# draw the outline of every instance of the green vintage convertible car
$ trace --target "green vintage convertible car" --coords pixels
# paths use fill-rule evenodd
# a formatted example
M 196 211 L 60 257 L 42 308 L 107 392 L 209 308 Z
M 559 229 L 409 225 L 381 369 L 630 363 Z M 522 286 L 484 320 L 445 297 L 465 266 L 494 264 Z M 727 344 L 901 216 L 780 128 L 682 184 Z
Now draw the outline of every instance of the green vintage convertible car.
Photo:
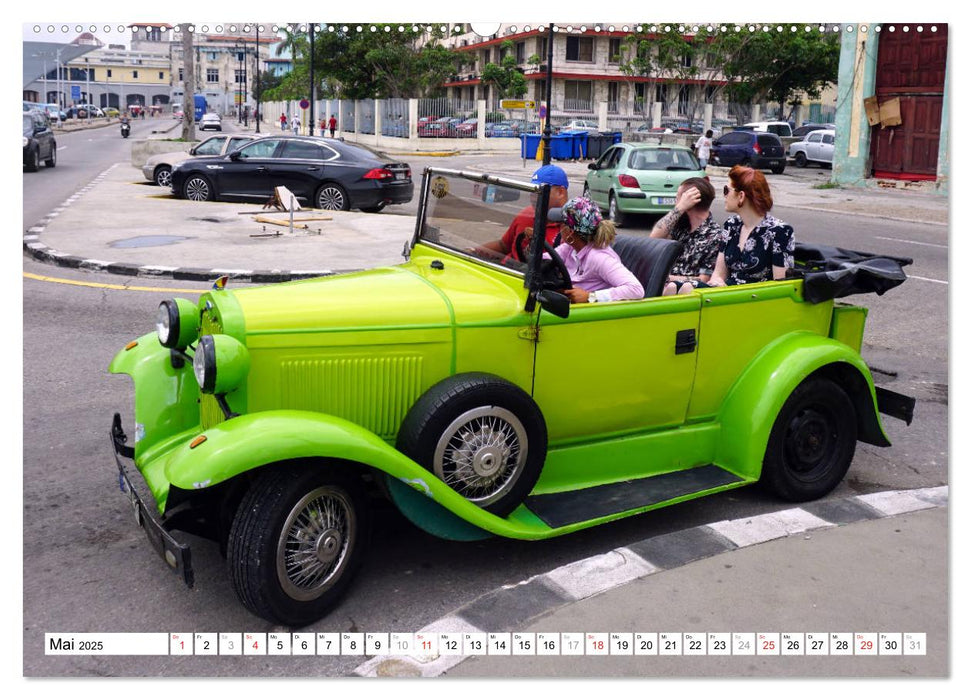
M 621 235 L 614 246 L 646 289 L 644 300 L 570 306 L 557 290 L 569 285 L 563 263 L 537 235 L 523 252 L 529 264 L 494 258 L 482 244 L 498 239 L 518 214 L 534 216 L 535 230 L 544 230 L 550 188 L 479 174 L 429 168 L 424 175 L 416 230 L 400 265 L 264 287 L 212 289 L 197 300 L 168 299 L 159 306 L 156 332 L 137 338 L 116 355 L 109 369 L 134 379 L 135 417 L 131 444 L 116 413 L 110 430 L 122 490 L 128 494 L 137 520 L 162 558 L 192 586 L 191 550 L 174 532 L 194 533 L 217 541 L 227 557 L 233 588 L 249 611 L 277 623 L 300 627 L 320 618 L 339 600 L 365 555 L 371 499 L 389 498 L 407 520 L 445 539 L 472 540 L 492 535 L 533 540 L 553 537 L 694 498 L 760 482 L 785 500 L 816 499 L 833 490 L 851 465 L 857 440 L 887 446 L 880 411 L 910 421 L 914 400 L 876 387 L 860 353 L 867 310 L 833 300 L 848 293 L 886 290 L 905 279 L 897 261 L 827 249 L 804 249 L 797 276 L 783 281 L 699 290 L 689 295 L 658 296 L 679 246 L 676 242 Z M 138 494 L 134 464 L 155 501 Z

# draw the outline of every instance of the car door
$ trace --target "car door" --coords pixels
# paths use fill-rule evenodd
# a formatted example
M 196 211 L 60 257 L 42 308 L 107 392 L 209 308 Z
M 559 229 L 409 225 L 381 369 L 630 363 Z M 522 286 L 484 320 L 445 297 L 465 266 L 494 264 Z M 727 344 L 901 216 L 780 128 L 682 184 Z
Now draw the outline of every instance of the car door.
M 806 140 L 806 157 L 810 160 L 817 160 L 819 159 L 822 134 L 818 131 L 810 133 Z
M 596 435 L 613 435 L 676 427 L 684 423 L 692 390 L 696 367 L 696 340 L 700 319 L 701 297 L 695 294 L 602 304 L 572 304 L 566 320 L 542 312 L 539 321 L 539 342 L 536 347 L 534 398 L 542 409 L 549 429 L 549 441 L 579 440 Z
M 313 199 L 319 185 L 325 177 L 328 163 L 335 161 L 339 156 L 336 151 L 324 145 L 304 140 L 293 139 L 284 141 L 281 151 L 271 164 L 269 176 L 273 183 L 273 187 L 283 185 L 296 195 L 309 201 Z
M 193 156 L 199 156 L 222 155 L 223 149 L 227 137 L 220 136 L 210 138 L 196 146 L 193 151 Z
M 823 133 L 819 148 L 819 161 L 825 163 L 832 164 L 834 155 L 835 141 L 835 137 L 833 134 Z
M 625 149 L 620 145 L 616 145 L 609 148 L 596 163 L 596 169 L 592 170 L 588 182 L 588 188 L 593 199 L 601 208 L 606 209 L 609 203 L 609 192 L 616 173 L 617 166 Z
M 217 187 L 221 195 L 244 196 L 271 196 L 274 186 L 269 175 L 274 162 L 274 156 L 281 146 L 281 139 L 271 138 L 256 139 L 234 153 L 206 166 L 208 170 L 213 171 L 217 182 Z

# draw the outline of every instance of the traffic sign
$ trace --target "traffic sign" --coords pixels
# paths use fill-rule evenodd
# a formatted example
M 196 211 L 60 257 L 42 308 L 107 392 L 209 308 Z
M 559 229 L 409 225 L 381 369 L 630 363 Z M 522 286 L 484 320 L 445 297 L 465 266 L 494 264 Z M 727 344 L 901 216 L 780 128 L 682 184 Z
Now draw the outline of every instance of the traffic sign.
M 500 100 L 500 109 L 535 109 L 535 101 L 513 100 Z
M 299 103 L 300 108 L 304 110 L 308 109 L 310 105 L 309 101 L 305 99 L 302 99 Z
M 71 85 L 71 98 L 76 101 L 81 99 L 81 89 L 80 85 Z
M 544 104 L 540 106 L 539 113 L 539 117 L 544 120 L 547 115 L 547 109 L 545 104 Z

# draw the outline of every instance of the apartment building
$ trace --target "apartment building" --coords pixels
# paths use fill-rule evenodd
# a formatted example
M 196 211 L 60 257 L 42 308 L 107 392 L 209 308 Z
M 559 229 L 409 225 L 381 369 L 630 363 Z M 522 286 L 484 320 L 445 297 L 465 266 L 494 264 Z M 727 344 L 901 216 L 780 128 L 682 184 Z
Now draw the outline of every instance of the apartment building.
M 720 103 L 716 96 L 717 88 L 725 83 L 719 79 L 716 67 L 706 67 L 695 80 L 625 75 L 621 67 L 628 59 L 631 48 L 626 39 L 630 34 L 621 25 L 589 25 L 560 27 L 553 37 L 552 90 L 552 117 L 580 117 L 597 115 L 600 103 L 606 104 L 608 117 L 647 120 L 660 107 L 660 116 L 702 116 L 702 104 L 715 102 L 715 116 L 724 116 L 728 106 Z M 461 33 L 452 34 L 445 42 L 449 47 L 469 55 L 471 65 L 445 85 L 449 97 L 465 100 L 485 99 L 491 106 L 500 99 L 493 86 L 484 83 L 479 76 L 487 63 L 499 63 L 508 51 L 513 54 L 528 83 L 527 100 L 545 100 L 549 33 L 547 25 L 517 25 L 503 24 L 495 35 L 484 37 L 476 34 L 466 25 Z M 512 49 L 502 48 L 506 41 L 512 41 Z

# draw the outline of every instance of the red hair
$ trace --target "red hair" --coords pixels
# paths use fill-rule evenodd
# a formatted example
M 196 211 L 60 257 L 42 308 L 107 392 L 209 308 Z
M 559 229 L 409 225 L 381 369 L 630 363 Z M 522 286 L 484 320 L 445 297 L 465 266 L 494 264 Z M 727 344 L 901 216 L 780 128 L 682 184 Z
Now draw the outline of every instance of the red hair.
M 734 190 L 744 192 L 754 208 L 763 215 L 772 209 L 773 201 L 767 181 L 764 175 L 761 171 L 748 167 L 737 165 L 730 170 L 728 175 Z

